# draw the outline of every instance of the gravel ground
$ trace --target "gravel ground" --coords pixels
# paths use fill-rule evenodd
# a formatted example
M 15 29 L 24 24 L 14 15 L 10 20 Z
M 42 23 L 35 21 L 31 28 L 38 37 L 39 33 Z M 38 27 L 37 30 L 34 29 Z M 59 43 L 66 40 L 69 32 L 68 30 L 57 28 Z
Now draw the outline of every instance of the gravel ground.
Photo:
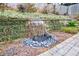
M 0 43 L 0 55 L 7 56 L 35 56 L 40 54 L 46 51 L 51 48 L 53 47 L 51 46 L 50 46 L 47 48 L 34 48 L 27 46 L 23 45 L 22 40 L 19 40 L 15 41 L 11 43 L 3 44 L 2 46 Z M 60 42 L 61 42 L 72 36 L 72 34 L 65 33 L 61 32 L 51 32 L 56 35 Z

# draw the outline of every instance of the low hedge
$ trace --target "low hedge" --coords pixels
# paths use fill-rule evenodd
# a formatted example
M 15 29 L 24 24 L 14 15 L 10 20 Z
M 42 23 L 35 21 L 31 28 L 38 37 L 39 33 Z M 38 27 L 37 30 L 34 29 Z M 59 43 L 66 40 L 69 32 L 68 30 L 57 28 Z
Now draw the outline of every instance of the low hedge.
M 5 19 L 7 20 L 2 19 L 4 20 L 0 20 L 0 42 L 4 41 L 8 41 L 16 39 L 21 37 L 25 37 L 24 36 L 26 29 L 25 30 L 26 26 L 25 28 L 26 22 L 26 20 L 11 20 Z
M 69 33 L 74 34 L 78 32 L 79 32 L 79 28 L 75 27 L 64 27 L 60 30 L 67 33 Z

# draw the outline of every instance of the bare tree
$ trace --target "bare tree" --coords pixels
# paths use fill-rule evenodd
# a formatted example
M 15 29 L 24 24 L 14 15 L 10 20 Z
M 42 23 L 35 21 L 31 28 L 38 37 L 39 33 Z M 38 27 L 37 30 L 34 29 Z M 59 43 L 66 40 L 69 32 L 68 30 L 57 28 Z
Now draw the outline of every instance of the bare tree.
M 6 8 L 7 5 L 4 3 L 0 3 L 0 10 L 3 12 Z
M 19 4 L 18 6 L 18 10 L 22 12 L 26 12 L 24 11 L 29 12 L 36 12 L 36 7 L 35 9 L 34 4 L 29 3 L 25 3 L 23 4 Z
M 25 12 L 25 7 L 21 4 L 20 3 L 17 7 L 20 12 Z

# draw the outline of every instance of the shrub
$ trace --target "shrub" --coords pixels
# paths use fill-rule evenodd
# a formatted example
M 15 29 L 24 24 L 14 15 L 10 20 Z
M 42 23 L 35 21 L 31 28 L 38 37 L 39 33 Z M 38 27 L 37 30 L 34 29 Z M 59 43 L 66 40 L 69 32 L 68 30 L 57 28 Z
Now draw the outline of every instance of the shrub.
M 18 5 L 18 10 L 21 12 L 25 12 L 25 7 L 22 5 Z
M 34 4 L 27 3 L 29 4 L 23 4 L 17 5 L 18 10 L 22 12 L 36 12 L 37 10 L 35 6 L 34 8 Z
M 8 41 L 15 40 L 15 39 L 25 37 L 24 34 L 25 36 L 26 31 L 25 27 L 26 21 L 24 20 L 17 20 L 19 19 L 15 20 L 14 19 L 10 20 L 7 20 L 6 18 L 6 22 L 3 18 L 2 21 L 0 18 L 0 42 L 4 41 Z
M 67 26 L 72 27 L 76 27 L 77 21 L 69 21 L 67 25 Z
M 75 16 L 73 17 L 79 21 L 79 15 L 77 15 Z
M 62 30 L 64 32 L 74 34 L 78 32 L 79 30 L 79 28 L 75 27 L 63 27 Z
M 25 11 L 30 12 L 36 12 L 37 10 L 34 6 L 34 4 L 28 4 L 27 10 Z
M 51 20 L 50 22 L 49 20 L 48 26 L 49 30 L 60 30 L 63 25 L 63 23 L 62 23 L 58 20 Z

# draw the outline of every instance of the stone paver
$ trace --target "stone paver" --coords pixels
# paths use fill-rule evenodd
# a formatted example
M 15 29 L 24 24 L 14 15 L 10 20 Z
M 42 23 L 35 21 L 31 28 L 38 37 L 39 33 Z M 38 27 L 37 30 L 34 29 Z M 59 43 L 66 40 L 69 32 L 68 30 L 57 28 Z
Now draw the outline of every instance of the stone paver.
M 53 48 L 44 53 L 43 53 L 38 56 L 78 56 L 79 54 L 79 33 L 70 38 L 59 44 Z
M 74 47 L 66 54 L 64 55 L 67 56 L 76 56 L 78 54 L 79 50 L 79 48 L 75 47 Z

